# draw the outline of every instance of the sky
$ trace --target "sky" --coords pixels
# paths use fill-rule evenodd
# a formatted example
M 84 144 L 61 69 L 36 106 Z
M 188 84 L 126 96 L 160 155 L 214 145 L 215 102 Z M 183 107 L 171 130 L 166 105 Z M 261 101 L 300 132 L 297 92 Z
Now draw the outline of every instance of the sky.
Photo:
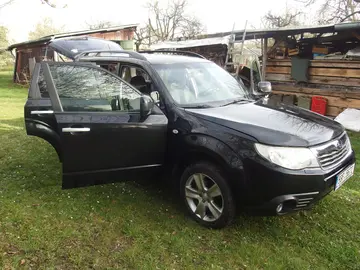
M 137 23 L 142 24 L 148 19 L 148 13 L 146 6 L 147 0 L 52 0 L 60 7 L 67 3 L 67 8 L 52 8 L 38 0 L 15 0 L 15 2 L 0 10 L 0 25 L 5 25 L 9 30 L 9 36 L 12 42 L 19 42 L 26 41 L 29 33 L 42 18 L 47 16 L 52 17 L 54 24 L 60 26 L 64 25 L 66 31 L 74 31 L 86 29 L 86 22 L 95 22 L 104 20 L 113 22 L 114 25 L 131 24 Z M 223 0 L 219 1 L 201 0 L 188 0 L 189 4 L 188 9 L 188 14 L 197 16 L 206 27 L 207 33 L 227 31 L 231 31 L 235 22 L 235 29 L 243 29 L 247 19 L 248 21 L 248 26 L 259 28 L 262 16 L 269 10 L 277 12 L 285 9 L 285 7 L 294 8 L 298 7 L 300 3 L 289 0 L 252 0 L 248 1 L 234 0 Z M 160 0 L 161 3 L 166 4 L 168 0 Z M 7 0 L 0 0 L 0 4 L 6 1 Z

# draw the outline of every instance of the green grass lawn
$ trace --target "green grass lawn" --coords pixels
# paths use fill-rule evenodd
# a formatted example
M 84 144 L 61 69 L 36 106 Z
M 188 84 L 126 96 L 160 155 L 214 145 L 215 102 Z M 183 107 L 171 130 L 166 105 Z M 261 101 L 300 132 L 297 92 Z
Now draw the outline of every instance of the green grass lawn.
M 239 216 L 234 225 L 222 230 L 209 230 L 198 225 L 188 218 L 176 199 L 158 183 L 147 184 L 122 183 L 68 190 L 61 190 L 61 167 L 56 154 L 50 145 L 40 139 L 26 135 L 23 118 L 23 107 L 26 100 L 27 89 L 11 84 L 11 72 L 0 72 L 0 269 L 26 268 L 39 269 L 186 269 L 360 269 L 360 165 L 356 169 L 355 176 L 338 191 L 332 193 L 310 211 L 282 217 L 257 217 Z M 353 147 L 360 153 L 360 135 L 351 134 Z

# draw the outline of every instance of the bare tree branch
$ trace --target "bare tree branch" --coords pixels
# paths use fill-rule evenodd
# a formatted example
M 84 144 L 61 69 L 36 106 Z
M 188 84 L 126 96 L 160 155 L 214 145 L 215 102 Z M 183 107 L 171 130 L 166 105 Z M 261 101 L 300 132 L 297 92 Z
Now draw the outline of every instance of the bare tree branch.
M 52 2 L 51 0 L 42 0 L 40 1 L 44 4 L 46 4 L 53 8 L 66 8 L 67 6 L 67 4 L 63 5 L 65 6 L 60 7 L 53 3 Z
M 298 2 L 304 3 L 305 6 L 309 6 L 315 3 L 317 0 L 295 0 Z
M 90 30 L 94 30 L 99 29 L 108 28 L 112 26 L 113 25 L 112 22 L 108 21 L 98 21 L 96 22 L 85 22 L 85 23 Z
M 7 0 L 9 1 L 5 1 L 5 2 L 0 4 L 0 9 L 14 2 L 16 0 Z
M 135 44 L 138 51 L 141 45 L 145 45 L 149 46 L 154 43 L 159 41 L 172 40 L 178 35 L 188 38 L 193 37 L 204 32 L 205 28 L 199 19 L 193 16 L 189 16 L 186 12 L 188 5 L 188 0 L 169 0 L 168 4 L 165 8 L 161 6 L 158 1 L 152 2 L 151 1 L 146 4 L 149 12 L 149 18 L 147 24 L 143 27 L 137 29 L 135 33 Z
M 50 0 L 40 0 L 42 4 L 46 4 L 53 8 L 59 8 L 57 5 L 56 5 Z M 8 0 L 3 3 L 0 3 L 0 9 L 1 9 L 10 4 L 11 4 L 17 0 Z M 67 4 L 63 5 L 65 6 L 60 7 L 61 8 L 63 8 L 67 7 Z
M 138 51 L 140 50 L 140 46 L 143 45 L 150 46 L 151 44 L 151 34 L 150 36 L 151 31 L 148 25 L 144 26 L 146 27 L 141 27 L 136 29 L 135 34 L 135 39 L 136 51 Z
M 181 26 L 181 33 L 183 37 L 188 38 L 193 38 L 201 34 L 206 30 L 202 23 L 196 18 L 195 17 L 193 18 L 187 19 Z
M 345 21 L 352 16 L 356 14 L 360 14 L 360 11 L 356 11 L 350 14 L 344 18 L 341 19 L 341 22 L 344 22 Z
M 166 8 L 160 6 L 159 1 L 153 2 L 148 2 L 147 6 L 149 10 L 150 18 L 148 24 L 148 28 L 157 41 L 161 41 L 170 40 L 174 39 L 176 35 L 181 35 L 187 37 L 193 36 L 197 34 L 202 32 L 204 28 L 202 24 L 196 17 L 190 16 L 186 14 L 186 10 L 188 6 L 188 0 L 170 0 Z
M 360 0 L 297 0 L 298 2 L 302 2 L 307 7 L 309 7 L 316 3 L 320 3 L 320 7 L 317 13 L 319 18 L 318 23 L 322 24 L 335 23 L 349 21 L 356 21 L 360 19 Z
M 270 11 L 269 11 L 263 16 L 262 21 L 265 27 L 272 28 L 276 28 L 299 25 L 298 16 L 302 14 L 302 12 L 298 11 L 291 12 L 290 10 L 286 9 L 284 13 L 280 14 L 274 14 Z

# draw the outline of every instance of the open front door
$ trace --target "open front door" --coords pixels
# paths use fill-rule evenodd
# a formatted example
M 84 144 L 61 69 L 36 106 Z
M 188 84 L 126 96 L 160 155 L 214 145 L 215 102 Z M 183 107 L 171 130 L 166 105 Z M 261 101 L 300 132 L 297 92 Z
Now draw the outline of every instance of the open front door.
M 164 160 L 166 141 L 167 118 L 156 106 L 146 119 L 142 119 L 140 115 L 140 103 L 141 93 L 118 77 L 98 67 L 80 63 L 51 63 L 43 62 L 42 67 L 55 116 L 59 135 L 61 142 L 61 149 L 63 157 L 63 188 L 71 188 L 127 180 L 134 180 L 139 178 L 143 173 L 147 175 L 162 167 Z

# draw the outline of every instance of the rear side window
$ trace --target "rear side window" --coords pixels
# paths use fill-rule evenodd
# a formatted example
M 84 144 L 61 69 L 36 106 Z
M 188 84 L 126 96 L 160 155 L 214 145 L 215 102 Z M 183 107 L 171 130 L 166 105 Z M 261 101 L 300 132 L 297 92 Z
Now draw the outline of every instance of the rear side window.
M 68 65 L 49 65 L 52 76 L 64 111 L 140 111 L 140 99 L 141 95 L 135 90 L 119 79 L 104 71 L 91 67 Z

